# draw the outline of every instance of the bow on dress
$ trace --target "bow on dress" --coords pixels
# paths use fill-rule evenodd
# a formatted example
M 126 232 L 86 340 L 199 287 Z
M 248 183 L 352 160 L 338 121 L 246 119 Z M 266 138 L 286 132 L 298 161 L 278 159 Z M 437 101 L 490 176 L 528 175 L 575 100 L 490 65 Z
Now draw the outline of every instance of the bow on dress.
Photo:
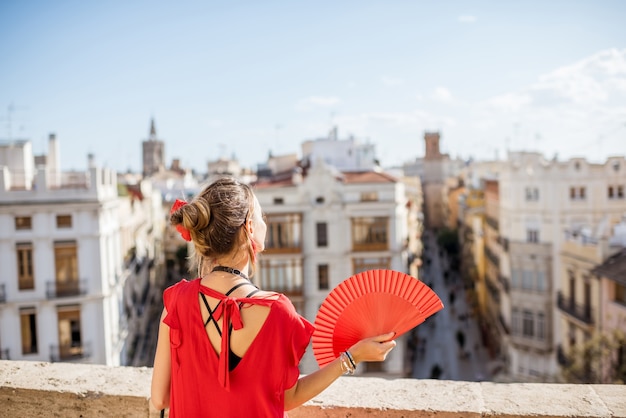
M 219 356 L 218 375 L 218 380 L 227 391 L 230 391 L 229 355 L 228 354 L 230 345 L 229 338 L 228 326 L 232 323 L 234 331 L 243 328 L 243 323 L 239 306 L 240 303 L 247 303 L 259 305 L 271 306 L 275 299 L 255 298 L 235 298 L 228 296 L 204 286 L 200 286 L 200 292 L 206 295 L 221 300 L 215 309 L 212 314 L 216 321 L 222 318 L 221 348 Z

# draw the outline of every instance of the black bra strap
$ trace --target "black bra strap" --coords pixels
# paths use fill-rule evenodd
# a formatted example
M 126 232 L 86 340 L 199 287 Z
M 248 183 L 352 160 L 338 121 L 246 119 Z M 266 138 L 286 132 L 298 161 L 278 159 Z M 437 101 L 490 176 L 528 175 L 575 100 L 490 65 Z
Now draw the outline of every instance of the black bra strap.
M 221 301 L 218 301 L 216 308 L 212 310 L 209 306 L 208 302 L 204 294 L 200 292 L 201 297 L 207 309 L 208 313 L 208 317 L 204 325 L 206 328 L 211 320 L 213 322 L 220 336 L 222 335 L 220 329 L 216 320 L 213 315 L 213 314 L 217 309 Z M 242 282 L 237 284 L 230 289 L 225 295 L 228 296 L 235 290 L 238 288 L 251 283 L 249 282 Z M 260 290 L 255 286 L 255 290 L 254 290 L 245 297 L 249 297 Z M 231 323 L 229 330 L 229 333 L 232 328 L 232 324 Z M 239 306 L 241 309 L 241 302 Z

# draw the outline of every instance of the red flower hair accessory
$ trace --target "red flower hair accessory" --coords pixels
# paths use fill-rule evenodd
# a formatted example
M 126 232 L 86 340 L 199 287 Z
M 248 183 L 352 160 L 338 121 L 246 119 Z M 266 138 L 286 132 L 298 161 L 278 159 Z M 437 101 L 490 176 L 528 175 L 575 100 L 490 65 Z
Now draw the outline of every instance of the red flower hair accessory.
M 177 230 L 185 241 L 190 242 L 191 238 L 190 231 L 183 226 L 182 224 L 175 225 Z M 177 199 L 176 200 L 170 211 L 170 215 L 176 211 L 183 206 L 187 204 L 187 202 Z

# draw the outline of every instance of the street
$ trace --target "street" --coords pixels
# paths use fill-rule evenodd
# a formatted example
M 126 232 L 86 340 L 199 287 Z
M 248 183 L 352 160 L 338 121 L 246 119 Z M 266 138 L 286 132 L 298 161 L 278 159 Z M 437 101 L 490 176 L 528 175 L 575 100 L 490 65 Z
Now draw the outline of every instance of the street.
M 489 368 L 489 356 L 481 341 L 480 331 L 476 320 L 473 316 L 465 298 L 465 291 L 457 272 L 449 271 L 446 254 L 439 250 L 435 233 L 426 230 L 423 237 L 424 249 L 423 259 L 428 261 L 423 264 L 422 280 L 434 290 L 444 303 L 444 308 L 432 316 L 412 331 L 409 347 L 412 353 L 412 368 L 411 377 L 421 379 L 437 379 L 464 381 L 490 381 Z

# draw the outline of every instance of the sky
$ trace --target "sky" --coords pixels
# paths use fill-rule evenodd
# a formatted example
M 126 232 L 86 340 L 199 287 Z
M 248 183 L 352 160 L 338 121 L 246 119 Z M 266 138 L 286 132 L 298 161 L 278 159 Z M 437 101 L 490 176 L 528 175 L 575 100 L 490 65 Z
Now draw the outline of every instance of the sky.
M 584 157 L 593 162 L 602 162 L 610 155 L 626 155 L 626 1 L 591 0 L 457 1 L 350 1 L 168 1 L 152 0 L 70 1 L 2 0 L 0 4 L 0 140 L 30 139 L 36 154 L 46 154 L 49 133 L 57 134 L 62 169 L 84 170 L 91 152 L 99 165 L 122 171 L 141 171 L 141 143 L 149 137 L 150 121 L 154 118 L 158 137 L 165 142 L 166 163 L 177 157 L 184 166 L 206 173 L 206 162 L 235 157 L 245 167 L 254 168 L 269 155 L 300 154 L 302 141 L 325 137 L 335 125 L 340 138 L 373 144 L 383 166 L 398 165 L 424 156 L 424 132 L 440 132 L 441 150 L 454 158 L 484 160 L 505 158 L 507 151 L 538 151 L 548 158 Z

